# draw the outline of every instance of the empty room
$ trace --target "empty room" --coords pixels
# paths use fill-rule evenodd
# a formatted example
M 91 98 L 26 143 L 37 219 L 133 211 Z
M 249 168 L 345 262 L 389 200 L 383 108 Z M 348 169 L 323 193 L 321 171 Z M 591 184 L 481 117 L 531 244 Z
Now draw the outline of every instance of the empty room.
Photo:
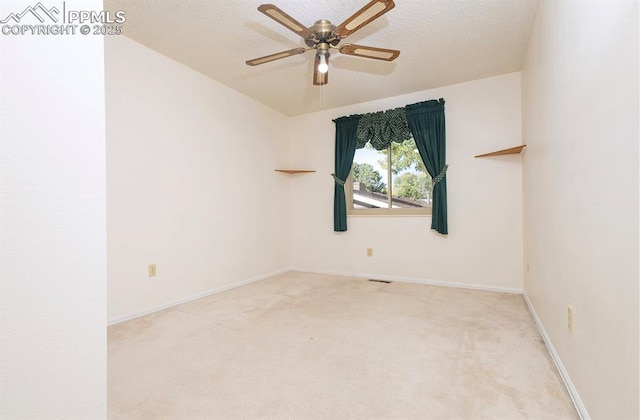
M 0 108 L 1 138 L 0 419 L 639 419 L 639 6 L 636 0 L 457 0 L 241 1 L 9 1 L 0 3 Z

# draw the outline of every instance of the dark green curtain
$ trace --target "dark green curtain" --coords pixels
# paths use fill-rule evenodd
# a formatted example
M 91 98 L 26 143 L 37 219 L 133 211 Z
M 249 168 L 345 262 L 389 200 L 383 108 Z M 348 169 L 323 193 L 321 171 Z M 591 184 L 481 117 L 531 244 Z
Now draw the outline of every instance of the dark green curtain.
M 446 162 L 446 135 L 445 130 L 444 99 L 421 102 L 405 106 L 406 118 L 421 157 L 433 181 L 432 223 L 431 228 L 444 235 L 448 234 L 446 172 L 448 166 Z
M 333 120 L 336 125 L 335 146 L 335 171 L 332 175 L 335 181 L 334 194 L 334 231 L 339 232 L 347 230 L 347 214 L 344 184 L 351 170 L 356 148 L 356 135 L 361 115 L 354 115 L 346 117 L 341 117 Z

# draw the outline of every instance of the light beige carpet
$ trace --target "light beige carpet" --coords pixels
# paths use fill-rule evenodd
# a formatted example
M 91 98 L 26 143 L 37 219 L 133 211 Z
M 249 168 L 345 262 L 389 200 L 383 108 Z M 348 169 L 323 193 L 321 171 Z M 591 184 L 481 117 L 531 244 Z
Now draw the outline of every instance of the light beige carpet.
M 301 273 L 289 273 L 109 327 L 108 334 L 108 406 L 110 419 L 574 419 L 578 417 L 521 296 L 516 295 L 403 283 L 382 284 L 360 279 Z

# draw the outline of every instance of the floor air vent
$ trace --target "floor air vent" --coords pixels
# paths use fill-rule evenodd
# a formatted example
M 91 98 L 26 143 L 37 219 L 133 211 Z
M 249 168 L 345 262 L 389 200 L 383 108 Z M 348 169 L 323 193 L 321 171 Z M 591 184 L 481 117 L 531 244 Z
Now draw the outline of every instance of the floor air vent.
M 368 279 L 368 281 L 373 282 L 381 283 L 390 284 L 393 282 L 391 281 L 382 280 L 372 279 Z

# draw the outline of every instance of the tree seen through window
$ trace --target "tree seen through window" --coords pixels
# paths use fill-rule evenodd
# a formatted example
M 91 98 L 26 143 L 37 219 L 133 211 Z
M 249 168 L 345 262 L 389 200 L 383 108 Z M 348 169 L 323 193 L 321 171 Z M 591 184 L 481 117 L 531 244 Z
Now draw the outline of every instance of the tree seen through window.
M 409 208 L 418 209 L 431 206 L 431 178 L 427 172 L 415 144 L 414 140 L 410 139 L 400 143 L 393 143 L 388 147 L 382 150 L 377 150 L 368 144 L 363 148 L 356 150 L 351 174 L 353 183 L 351 209 L 390 209 Z

